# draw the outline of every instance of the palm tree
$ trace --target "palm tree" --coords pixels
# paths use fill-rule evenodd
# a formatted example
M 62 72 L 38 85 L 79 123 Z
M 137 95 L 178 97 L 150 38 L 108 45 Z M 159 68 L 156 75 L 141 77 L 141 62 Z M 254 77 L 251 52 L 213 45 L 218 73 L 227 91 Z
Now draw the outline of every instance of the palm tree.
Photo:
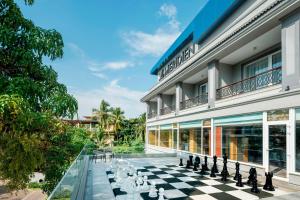
M 144 141 L 144 137 L 146 128 L 146 113 L 141 114 L 137 119 L 137 122 L 136 129 L 138 136 L 139 139 L 143 139 Z
M 122 123 L 125 118 L 124 115 L 124 111 L 122 111 L 120 107 L 116 107 L 118 108 L 112 108 L 112 111 L 110 119 L 111 122 L 114 127 L 114 131 L 116 134 L 118 130 L 120 130 Z
M 108 107 L 110 107 L 109 103 L 104 100 L 101 101 L 98 111 L 97 109 L 93 109 L 94 112 L 98 120 L 100 128 L 103 128 L 101 129 L 106 130 L 108 128 L 110 112 L 110 108 Z

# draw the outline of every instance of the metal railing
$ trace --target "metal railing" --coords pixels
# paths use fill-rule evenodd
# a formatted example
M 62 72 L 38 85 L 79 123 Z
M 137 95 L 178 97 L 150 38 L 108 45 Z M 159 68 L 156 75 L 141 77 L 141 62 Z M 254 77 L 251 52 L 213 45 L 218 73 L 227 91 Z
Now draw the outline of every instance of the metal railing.
M 208 96 L 206 93 L 205 95 L 201 95 L 196 97 L 185 100 L 181 102 L 180 103 L 180 108 L 181 110 L 189 108 L 203 104 L 206 104 L 208 101 Z
M 280 84 L 282 81 L 282 69 L 281 67 L 277 67 L 267 71 L 240 81 L 231 84 L 217 89 L 216 93 L 216 97 L 217 99 L 221 99 L 234 96 L 245 93 L 253 91 L 273 85 Z
M 147 115 L 149 120 L 150 119 L 153 118 L 157 116 L 157 112 L 155 111 L 151 111 L 153 112 L 149 112 Z
M 163 115 L 169 114 L 175 111 L 175 105 L 173 105 L 171 106 L 165 107 L 161 109 L 160 110 L 160 114 Z
M 48 200 L 69 199 L 80 199 L 84 192 L 83 189 L 85 188 L 86 176 L 89 161 L 89 157 L 87 154 L 87 146 L 84 146 L 82 150 L 73 162 L 60 181 L 50 195 L 49 194 Z

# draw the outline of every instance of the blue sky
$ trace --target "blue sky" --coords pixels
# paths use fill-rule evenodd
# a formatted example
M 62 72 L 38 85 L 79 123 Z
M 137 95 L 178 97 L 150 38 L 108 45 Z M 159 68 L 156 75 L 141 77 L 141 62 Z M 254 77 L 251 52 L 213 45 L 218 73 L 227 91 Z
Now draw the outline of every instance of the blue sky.
M 22 0 L 16 0 L 21 8 L 25 17 L 33 20 L 35 24 L 44 28 L 55 29 L 62 34 L 65 46 L 63 58 L 50 63 L 58 73 L 60 81 L 68 87 L 68 91 L 75 96 L 79 104 L 79 116 L 90 115 L 92 108 L 98 108 L 101 99 L 105 99 L 113 106 L 119 106 L 124 110 L 127 117 L 135 117 L 146 111 L 146 106 L 139 101 L 146 91 L 154 85 L 157 77 L 150 75 L 150 70 L 162 54 L 205 4 L 207 0 L 174 0 L 170 1 L 160 0 L 45 0 L 37 0 L 33 6 L 25 6 Z

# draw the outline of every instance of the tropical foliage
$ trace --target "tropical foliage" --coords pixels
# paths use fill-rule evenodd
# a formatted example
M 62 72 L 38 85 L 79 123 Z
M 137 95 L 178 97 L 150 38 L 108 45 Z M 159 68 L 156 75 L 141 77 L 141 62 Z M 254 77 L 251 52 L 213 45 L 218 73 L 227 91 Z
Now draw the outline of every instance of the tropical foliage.
M 45 190 L 49 192 L 61 177 L 64 171 L 85 143 L 89 142 L 89 135 L 83 130 L 74 129 L 69 127 L 60 120 L 67 117 L 71 119 L 77 111 L 77 102 L 75 98 L 67 93 L 66 85 L 60 84 L 57 80 L 57 73 L 49 66 L 43 64 L 43 58 L 47 57 L 53 60 L 63 57 L 63 41 L 61 36 L 57 31 L 44 29 L 34 25 L 34 23 L 23 16 L 17 4 L 12 0 L 1 0 L 0 3 L 0 178 L 7 181 L 9 187 L 15 189 L 20 189 L 26 187 L 30 176 L 34 171 L 39 170 L 46 175 Z M 34 0 L 25 0 L 26 4 L 31 5 Z

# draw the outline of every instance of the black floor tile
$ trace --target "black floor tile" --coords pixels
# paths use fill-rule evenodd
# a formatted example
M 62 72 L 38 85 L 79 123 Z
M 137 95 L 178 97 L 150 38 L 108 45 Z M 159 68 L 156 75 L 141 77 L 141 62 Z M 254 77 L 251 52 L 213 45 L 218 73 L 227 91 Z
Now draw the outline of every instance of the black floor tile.
M 208 194 L 211 196 L 219 200 L 238 200 L 240 199 L 224 192 L 220 192 L 222 193 L 218 193 Z
M 189 196 L 196 195 L 198 195 L 205 194 L 205 193 L 195 188 L 185 188 L 181 189 L 177 189 L 179 190 L 185 194 Z

